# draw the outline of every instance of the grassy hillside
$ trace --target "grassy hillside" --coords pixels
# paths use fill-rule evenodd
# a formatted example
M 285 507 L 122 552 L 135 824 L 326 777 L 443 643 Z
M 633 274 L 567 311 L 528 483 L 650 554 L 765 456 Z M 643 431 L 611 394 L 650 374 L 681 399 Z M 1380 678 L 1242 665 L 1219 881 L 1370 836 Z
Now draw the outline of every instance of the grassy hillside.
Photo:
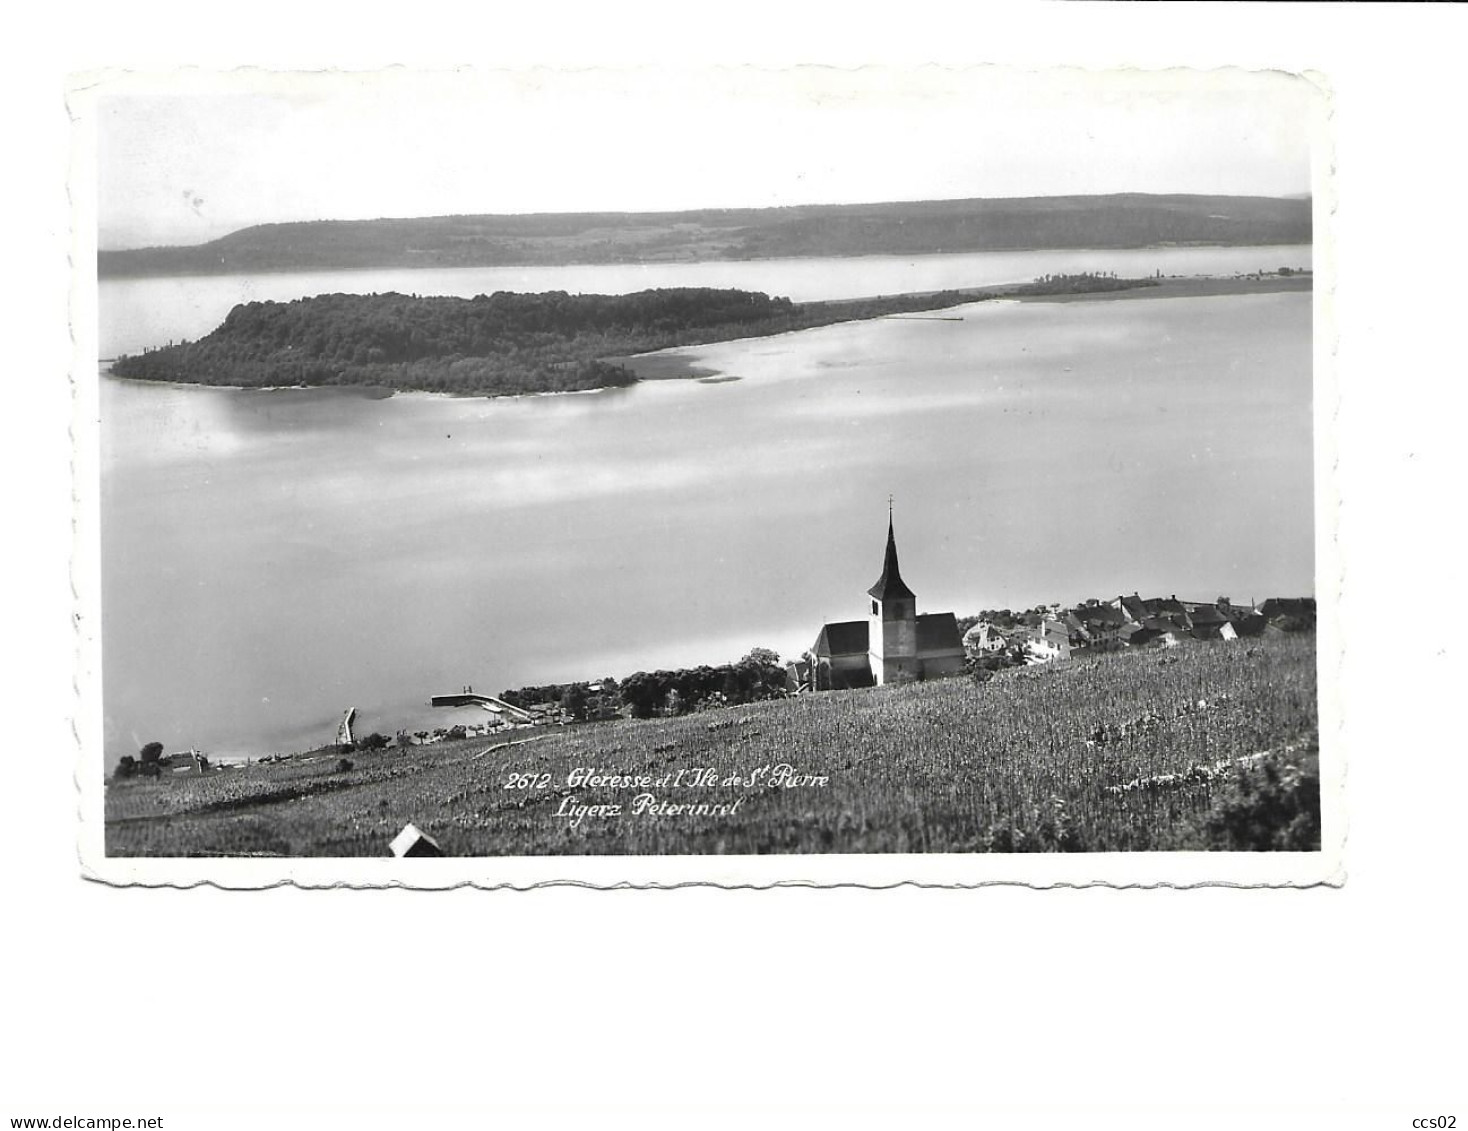
M 961 200 L 652 213 L 489 215 L 285 223 L 252 226 L 200 246 L 101 251 L 98 275 L 108 277 L 367 268 L 677 262 L 733 259 L 1071 248 L 1122 248 L 1177 244 L 1255 245 L 1311 242 L 1311 205 L 1309 199 L 1223 196 L 1120 194 L 1116 195 Z
M 454 855 L 1048 851 L 1318 847 L 1317 703 L 1313 633 L 1249 642 L 1194 642 L 1169 651 L 1140 651 L 1005 672 L 982 686 L 966 679 L 817 695 L 662 720 L 612 722 L 359 755 L 344 772 L 333 754 L 191 776 L 112 783 L 106 801 L 107 851 L 118 856 L 253 853 L 332 856 L 386 855 L 391 838 L 410 820 Z M 678 805 L 731 806 L 733 813 L 633 813 L 639 793 Z M 572 785 L 578 766 L 605 775 L 641 775 L 657 784 Z M 572 816 L 577 806 L 614 806 L 621 814 Z M 780 764 L 791 765 L 804 784 L 781 783 Z

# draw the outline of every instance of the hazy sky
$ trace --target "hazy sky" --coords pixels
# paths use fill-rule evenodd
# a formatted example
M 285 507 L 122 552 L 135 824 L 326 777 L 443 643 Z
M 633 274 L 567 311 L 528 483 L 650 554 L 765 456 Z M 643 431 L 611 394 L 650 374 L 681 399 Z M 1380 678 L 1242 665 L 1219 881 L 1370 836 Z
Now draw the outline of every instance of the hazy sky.
M 1280 73 L 1020 71 L 999 68 L 835 69 L 814 67 L 791 70 L 620 71 L 267 75 L 248 72 L 160 79 L 123 79 L 104 89 L 97 110 L 100 244 L 105 248 L 200 242 L 260 222 L 502 212 L 663 209 L 1130 191 L 1283 195 L 1309 192 L 1312 87 Z

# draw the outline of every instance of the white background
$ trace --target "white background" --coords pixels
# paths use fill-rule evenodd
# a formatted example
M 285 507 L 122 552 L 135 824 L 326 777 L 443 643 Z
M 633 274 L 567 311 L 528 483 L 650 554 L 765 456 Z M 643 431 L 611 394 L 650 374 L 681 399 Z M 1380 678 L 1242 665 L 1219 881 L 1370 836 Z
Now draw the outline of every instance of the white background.
M 4 323 L 11 397 L 2 415 L 5 530 L 3 850 L 5 854 L 0 1116 L 168 1114 L 167 1128 L 529 1125 L 550 1114 L 599 1123 L 709 1125 L 711 1104 L 738 1108 L 728 1125 L 749 1125 L 771 1110 L 826 1109 L 843 1123 L 974 1126 L 981 1107 L 995 1126 L 1173 1126 L 1410 1127 L 1413 1116 L 1468 1115 L 1462 1084 L 1463 745 L 1457 707 L 1464 693 L 1462 567 L 1464 247 L 1461 60 L 1468 15 L 1456 6 L 1260 5 L 638 5 L 488 11 L 478 5 L 297 3 L 76 5 L 10 17 L 4 54 Z M 642 62 L 987 61 L 1279 66 L 1322 70 L 1337 92 L 1342 592 L 1350 834 L 1343 890 L 743 892 L 502 893 L 119 891 L 77 879 L 70 666 L 66 145 L 63 76 L 99 66 Z

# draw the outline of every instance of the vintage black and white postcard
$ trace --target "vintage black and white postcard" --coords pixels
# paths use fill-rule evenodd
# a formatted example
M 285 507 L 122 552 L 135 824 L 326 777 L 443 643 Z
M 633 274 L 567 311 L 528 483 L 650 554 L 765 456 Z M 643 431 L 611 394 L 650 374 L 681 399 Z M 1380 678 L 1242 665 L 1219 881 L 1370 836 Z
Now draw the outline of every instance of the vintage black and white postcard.
M 1329 657 L 1334 653 L 1328 95 L 1317 77 L 1251 70 L 688 68 L 681 69 L 99 74 L 73 84 L 81 841 L 85 873 L 118 883 L 359 884 L 1338 883 L 1345 819 Z

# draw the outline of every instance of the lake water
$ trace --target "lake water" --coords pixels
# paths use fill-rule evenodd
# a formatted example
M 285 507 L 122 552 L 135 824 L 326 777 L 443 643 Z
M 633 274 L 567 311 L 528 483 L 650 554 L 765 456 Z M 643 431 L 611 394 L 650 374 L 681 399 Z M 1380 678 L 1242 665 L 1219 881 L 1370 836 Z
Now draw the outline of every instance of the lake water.
M 822 621 L 862 616 L 866 589 L 880 572 L 888 492 L 894 495 L 904 575 L 924 610 L 967 612 L 1137 591 L 1201 598 L 1313 594 L 1311 301 L 1309 293 L 1204 298 L 969 305 L 950 312 L 963 321 L 888 318 L 684 351 L 737 382 L 664 381 L 587 395 L 477 400 L 406 394 L 378 400 L 351 390 L 237 391 L 102 380 L 104 714 L 109 758 L 152 740 L 232 755 L 304 748 L 330 739 L 343 709 L 359 707 L 359 730 L 449 723 L 425 707 L 429 695 L 471 684 L 481 691 L 736 658 L 758 643 L 792 656 L 810 645 Z M 102 356 L 208 331 L 236 301 L 345 289 L 471 294 L 496 289 L 624 290 L 653 285 L 743 285 L 805 299 L 977 285 L 1068 269 L 1067 254 L 1117 273 L 1218 273 L 1310 264 L 1307 247 L 683 265 L 679 267 L 528 269 L 110 282 L 102 287 Z

